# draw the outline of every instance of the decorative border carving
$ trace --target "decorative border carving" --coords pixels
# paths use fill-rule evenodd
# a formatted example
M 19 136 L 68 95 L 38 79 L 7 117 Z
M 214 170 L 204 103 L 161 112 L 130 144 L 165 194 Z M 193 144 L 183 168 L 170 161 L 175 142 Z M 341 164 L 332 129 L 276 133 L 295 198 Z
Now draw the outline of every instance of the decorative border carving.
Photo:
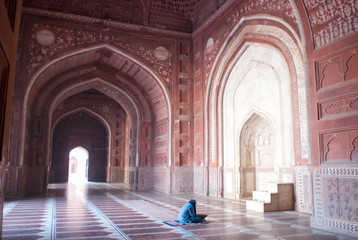
M 246 3 L 241 5 L 239 10 L 232 14 L 228 17 L 227 21 L 230 22 L 235 26 L 239 20 L 245 15 L 245 16 L 254 14 L 261 13 L 267 14 L 267 12 L 274 11 L 281 11 L 289 14 L 285 15 L 293 22 L 297 24 L 297 22 L 293 10 L 289 1 L 281 0 L 273 2 L 259 0 L 251 0 Z M 193 36 L 194 38 L 203 33 L 204 29 L 206 29 L 218 16 L 232 8 L 233 3 L 237 1 L 233 0 L 227 0 L 227 2 L 222 6 L 204 23 L 198 28 L 194 31 Z M 276 9 L 279 5 L 280 9 Z
M 218 176 L 218 168 L 209 168 L 209 192 L 210 196 L 218 197 L 219 192 L 218 191 L 219 187 Z
M 237 10 L 229 15 L 226 19 L 226 23 L 232 27 L 237 25 L 242 18 L 249 15 L 260 14 L 265 14 L 274 12 L 278 11 L 277 7 L 279 6 L 279 11 L 282 11 L 287 18 L 292 22 L 297 24 L 297 23 L 291 4 L 287 1 L 283 0 L 279 0 L 274 2 L 264 1 L 251 0 L 239 6 Z M 216 39 L 212 47 L 211 46 L 211 51 L 207 51 L 204 56 L 205 76 L 206 80 L 208 78 L 210 70 L 214 62 L 221 47 L 222 43 L 222 39 Z M 227 32 L 221 38 L 226 38 L 232 29 L 230 27 Z M 195 32 L 194 36 L 198 35 Z M 202 24 L 205 26 L 207 24 Z
M 312 213 L 313 209 L 312 194 L 312 177 L 310 171 L 308 167 L 297 167 L 295 168 L 296 176 L 296 192 L 297 206 L 297 210 L 303 212 Z
M 358 4 L 356 0 L 332 0 L 328 1 L 324 0 L 304 0 L 304 3 L 307 9 L 312 28 L 314 41 L 316 47 L 321 47 L 327 45 L 335 40 L 343 38 L 358 31 L 358 21 L 357 17 L 358 11 Z
M 121 49 L 123 49 L 144 61 L 148 62 L 148 66 L 152 66 L 163 78 L 168 83 L 172 78 L 173 67 L 172 60 L 173 62 L 172 56 L 168 56 L 168 58 L 164 60 L 158 60 L 155 56 L 155 49 L 151 49 L 141 46 L 136 46 L 126 43 L 121 40 L 121 36 L 115 33 L 112 33 L 100 31 L 89 31 L 60 27 L 52 25 L 35 22 L 31 27 L 30 58 L 27 67 L 27 76 L 28 78 L 45 62 L 50 58 L 68 49 L 92 43 L 105 41 Z M 54 34 L 55 38 L 51 44 L 45 45 L 40 44 L 37 40 L 37 33 L 45 30 L 49 31 Z
M 311 226 L 329 231 L 337 232 L 347 234 L 353 236 L 357 236 L 358 232 L 358 219 L 349 221 L 347 218 L 341 218 L 332 214 L 326 213 L 326 210 L 333 209 L 332 204 L 337 196 L 341 196 L 342 194 L 337 187 L 341 188 L 342 186 L 345 188 L 343 193 L 346 195 L 353 196 L 358 193 L 358 167 L 321 167 L 314 170 L 313 178 L 315 202 L 314 207 L 315 213 L 311 219 Z M 341 182 L 343 184 L 336 185 L 336 189 L 329 184 L 335 181 L 337 183 Z M 358 212 L 357 205 L 353 203 L 351 206 L 356 208 L 355 212 Z M 348 196 L 348 201 L 357 201 L 357 199 L 351 199 Z M 342 198 L 343 201 L 347 201 L 347 198 Z M 351 184 L 347 189 L 347 184 Z M 329 196 L 331 197 L 325 197 L 325 194 Z M 349 209 L 345 209 L 344 211 L 349 211 Z

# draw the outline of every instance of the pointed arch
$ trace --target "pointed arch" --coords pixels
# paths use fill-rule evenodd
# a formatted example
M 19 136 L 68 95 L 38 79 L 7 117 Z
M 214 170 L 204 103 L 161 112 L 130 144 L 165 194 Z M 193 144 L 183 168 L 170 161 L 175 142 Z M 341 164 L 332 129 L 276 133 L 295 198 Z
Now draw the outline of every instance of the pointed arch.
M 109 135 L 105 126 L 91 111 L 84 111 L 84 109 L 78 109 L 77 111 L 73 111 L 72 114 L 67 114 L 58 121 L 53 130 L 53 148 L 51 152 L 51 160 L 49 172 L 49 181 L 56 183 L 68 181 L 69 157 L 70 151 L 77 146 L 80 145 L 87 149 L 91 158 L 89 159 L 88 180 L 95 181 L 106 182 L 108 178 L 108 172 L 107 172 L 109 161 L 108 135 Z
M 204 160 L 205 166 L 216 166 L 221 167 L 225 165 L 224 158 L 234 158 L 227 154 L 235 149 L 233 144 L 234 140 L 225 140 L 225 132 L 231 132 L 230 127 L 227 131 L 224 127 L 237 124 L 238 121 L 234 121 L 232 115 L 230 123 L 225 117 L 225 109 L 229 108 L 229 104 L 234 105 L 233 99 L 236 93 L 232 89 L 236 90 L 246 76 L 252 74 L 249 72 L 259 64 L 271 72 L 271 79 L 280 79 L 277 83 L 282 95 L 280 99 L 287 97 L 285 91 L 289 90 L 289 102 L 284 103 L 287 108 L 294 108 L 288 112 L 294 115 L 293 120 L 285 120 L 286 126 L 290 126 L 291 131 L 294 135 L 294 143 L 291 144 L 297 146 L 294 153 L 296 159 L 306 156 L 308 146 L 307 144 L 308 114 L 305 110 L 308 102 L 307 99 L 306 72 L 303 64 L 302 47 L 300 39 L 291 27 L 281 19 L 269 16 L 257 15 L 241 19 L 237 25 L 228 36 L 220 49 L 210 73 L 206 90 L 204 114 L 206 126 L 204 128 L 205 145 L 204 146 Z M 263 52 L 268 51 L 271 56 L 278 61 L 270 61 L 269 58 L 262 55 L 261 59 L 253 57 L 255 54 L 249 54 L 257 50 Z M 264 19 L 272 22 L 262 27 L 258 22 Z M 225 99 L 229 90 L 232 97 L 226 98 L 233 102 L 227 102 Z M 288 133 L 282 132 L 280 139 L 281 142 Z M 285 112 L 281 111 L 281 116 L 287 117 Z M 246 64 L 246 72 L 241 69 L 245 69 L 241 64 Z M 252 20 L 256 20 L 255 25 L 250 24 Z M 235 81 L 228 81 L 235 75 Z M 276 129 L 276 125 L 281 123 L 274 119 Z M 249 108 L 245 114 L 249 114 Z M 230 150 L 224 150 L 224 146 Z M 205 173 L 209 176 L 209 170 Z M 206 190 L 209 191 L 207 183 Z M 235 131 L 237 136 L 237 126 Z M 228 142 L 232 147 L 228 147 Z M 221 188 L 220 183 L 217 188 Z M 288 162 L 284 164 L 291 165 Z
M 150 103 L 153 104 L 157 101 L 158 97 L 163 100 L 164 107 L 160 108 L 165 110 L 155 112 L 156 119 L 161 119 L 164 117 L 168 119 L 168 138 L 167 142 L 169 151 L 168 152 L 168 164 L 171 165 L 171 145 L 172 125 L 171 116 L 172 109 L 169 92 L 164 82 L 152 69 L 133 57 L 119 49 L 107 44 L 100 44 L 98 45 L 90 46 L 85 48 L 81 48 L 68 53 L 66 53 L 46 63 L 32 76 L 26 89 L 22 103 L 22 110 L 20 132 L 20 142 L 19 153 L 20 165 L 22 165 L 24 160 L 25 130 L 26 132 L 26 117 L 29 113 L 29 100 L 30 94 L 34 94 L 33 87 L 35 84 L 37 89 L 52 77 L 63 69 L 54 66 L 62 61 L 69 61 L 69 60 L 83 64 L 87 61 L 82 59 L 91 59 L 91 57 L 85 58 L 86 54 L 91 56 L 98 51 L 107 50 L 112 52 L 120 58 L 127 59 L 137 66 L 141 73 L 136 75 L 138 83 L 148 94 Z M 148 81 L 152 81 L 149 86 Z M 79 57 L 82 53 L 83 57 Z M 113 62 L 117 63 L 114 59 Z M 51 70 L 50 72 L 46 70 Z
M 110 129 L 110 125 L 105 118 L 104 118 L 100 115 L 89 109 L 84 107 L 81 107 L 69 112 L 68 112 L 57 119 L 54 123 L 49 126 L 50 128 L 48 132 L 49 132 L 49 139 L 53 139 L 53 132 L 57 124 L 62 120 L 69 116 L 82 112 L 86 113 L 96 119 L 103 124 L 107 132 L 108 147 L 110 150 L 111 146 L 111 142 L 112 134 Z M 110 166 L 110 162 L 111 156 L 110 151 L 107 156 L 108 166 Z M 52 141 L 48 141 L 48 149 L 50 149 L 52 144 L 51 145 Z M 50 156 L 48 156 L 47 158 L 49 162 L 50 161 L 52 160 Z M 50 165 L 49 163 L 48 161 L 48 165 Z M 50 154 L 50 152 L 47 153 Z

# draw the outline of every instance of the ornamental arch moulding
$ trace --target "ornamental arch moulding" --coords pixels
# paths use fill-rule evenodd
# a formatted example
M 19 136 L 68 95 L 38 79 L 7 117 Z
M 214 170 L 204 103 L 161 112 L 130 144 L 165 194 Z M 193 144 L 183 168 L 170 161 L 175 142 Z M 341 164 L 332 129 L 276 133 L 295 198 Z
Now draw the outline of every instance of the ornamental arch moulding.
M 166 105 L 170 106 L 170 91 L 166 86 L 163 79 L 145 63 L 139 60 L 119 49 L 111 45 L 105 44 L 100 44 L 83 48 L 79 48 L 68 53 L 60 54 L 54 59 L 45 63 L 37 72 L 32 75 L 27 86 L 23 103 L 24 105 L 28 103 L 30 95 L 34 93 L 33 88 L 35 85 L 37 89 L 55 76 L 71 69 L 75 66 L 84 66 L 92 64 L 92 65 L 87 68 L 98 68 L 98 65 L 93 64 L 97 62 L 105 64 L 115 70 L 111 73 L 116 76 L 122 75 L 122 78 L 128 78 L 134 80 L 138 86 L 142 87 L 144 92 L 148 92 L 149 99 L 154 97 L 158 98 L 158 96 L 153 96 L 149 93 L 152 92 L 162 95 Z M 166 115 L 171 109 L 167 106 L 166 112 Z M 92 70 L 90 69 L 81 69 L 84 72 Z
M 46 122 L 46 128 L 50 129 L 52 124 L 51 119 L 51 115 L 54 109 L 61 99 L 66 99 L 67 97 L 90 88 L 96 89 L 118 102 L 119 104 L 124 105 L 123 101 L 131 102 L 132 107 L 127 109 L 129 114 L 135 113 L 137 131 L 135 132 L 138 136 L 142 136 L 139 131 L 143 130 L 139 125 L 143 120 L 148 121 L 147 126 L 153 125 L 153 132 L 157 129 L 155 126 L 164 120 L 168 122 L 167 132 L 165 133 L 169 150 L 168 155 L 167 162 L 170 166 L 171 152 L 171 138 L 172 132 L 171 111 L 172 113 L 171 104 L 170 93 L 160 76 L 149 67 L 139 60 L 112 46 L 107 44 L 100 44 L 98 45 L 81 48 L 59 56 L 46 63 L 36 72 L 30 78 L 21 100 L 22 104 L 19 122 L 20 126 L 19 136 L 14 140 L 18 141 L 19 149 L 11 154 L 18 155 L 18 166 L 24 165 L 24 152 L 25 146 L 29 140 L 28 135 L 28 130 L 31 126 L 26 119 L 31 119 L 33 105 L 41 92 L 46 92 L 46 88 L 57 89 L 49 94 L 55 94 L 49 98 L 45 97 L 42 100 L 52 99 L 51 104 L 47 103 L 42 106 L 46 109 L 46 116 L 50 118 Z M 102 74 L 105 72 L 98 67 L 98 64 L 108 66 L 113 70 L 110 82 L 108 76 Z M 48 142 L 51 138 L 50 131 L 48 130 L 46 136 Z M 133 67 L 128 68 L 122 67 L 127 63 Z M 57 82 L 51 86 L 51 80 L 57 79 Z M 138 93 L 142 93 L 136 100 L 134 96 Z M 152 113 L 148 113 L 149 109 L 152 109 Z M 158 133 L 152 134 L 156 138 Z M 83 78 L 78 78 L 79 73 Z M 79 72 L 75 71 L 78 66 Z M 128 88 L 121 88 L 125 85 Z M 57 95 L 57 99 L 53 98 Z
M 238 158 L 240 162 L 235 161 L 234 164 L 239 165 L 240 183 L 240 188 L 235 193 L 236 197 L 238 195 L 243 198 L 252 196 L 252 191 L 256 190 L 258 186 L 268 178 L 276 180 L 277 173 L 273 171 L 266 171 L 269 169 L 275 168 L 275 161 L 274 157 L 276 154 L 274 124 L 266 117 L 254 111 L 245 122 L 240 132 L 236 138 L 238 142 L 235 146 L 235 150 L 238 151 Z
M 70 159 L 63 159 L 57 154 L 65 152 L 65 156 L 69 156 L 69 151 L 79 145 L 84 146 L 88 151 L 92 162 L 95 161 L 101 163 L 102 167 L 100 172 L 102 176 L 102 180 L 106 179 L 108 182 L 110 171 L 105 171 L 105 169 L 110 169 L 111 157 L 111 144 L 112 132 L 108 119 L 93 111 L 84 107 L 81 107 L 68 112 L 59 117 L 54 123 L 51 130 L 51 136 L 52 148 L 48 163 L 49 169 L 48 177 L 49 183 L 59 182 L 58 176 L 64 175 L 66 176 L 69 168 L 68 164 Z M 64 121 L 69 120 L 76 117 L 78 121 L 81 118 L 88 118 L 97 123 L 100 129 L 95 129 L 97 135 L 103 128 L 106 132 L 101 134 L 106 140 L 100 142 L 98 139 L 95 147 L 92 142 L 97 140 L 93 138 L 94 134 L 88 134 L 85 140 L 83 136 L 75 136 L 70 132 L 75 129 L 68 128 L 64 129 L 63 128 L 55 134 L 55 129 Z M 105 159 L 98 158 L 98 150 L 100 150 L 104 158 Z M 72 136 L 64 142 L 63 139 L 68 136 Z M 78 124 L 86 126 L 83 122 L 77 122 Z M 95 172 L 91 171 L 92 175 Z M 68 123 L 72 121 L 67 121 Z
M 292 135 L 293 160 L 298 161 L 308 157 L 309 146 L 308 142 L 307 89 L 307 75 L 304 65 L 305 58 L 302 52 L 302 41 L 293 29 L 281 19 L 266 15 L 243 17 L 227 37 L 218 53 L 210 73 L 206 89 L 205 102 L 205 157 L 204 162 L 207 167 L 206 176 L 216 171 L 219 178 L 216 188 L 218 192 L 208 194 L 215 196 L 224 192 L 225 170 L 225 165 L 228 161 L 225 156 L 231 151 L 235 151 L 235 146 L 229 147 L 226 143 L 236 141 L 228 141 L 226 133 L 231 132 L 223 127 L 233 126 L 235 121 L 227 121 L 235 115 L 225 116 L 228 106 L 234 104 L 235 100 L 240 98 L 240 94 L 236 93 L 241 88 L 240 84 L 252 85 L 256 81 L 256 86 L 260 88 L 260 83 L 256 80 L 252 81 L 246 79 L 260 79 L 264 83 L 270 79 L 280 94 L 270 96 L 280 102 L 287 97 L 292 105 L 288 103 L 283 107 L 289 109 L 289 116 L 283 111 L 270 116 L 275 121 L 274 130 L 286 126 L 292 129 L 291 133 L 277 132 L 282 140 L 286 134 Z M 264 108 L 257 105 L 259 98 L 254 97 L 252 106 L 260 110 Z M 287 160 L 281 160 L 283 165 L 292 166 L 291 161 Z M 270 73 L 266 76 L 262 73 L 262 69 Z M 252 86 L 251 93 L 255 94 L 255 87 Z M 285 178 L 292 180 L 293 174 Z M 210 192 L 209 187 L 205 186 L 206 192 Z M 275 88 L 267 91 L 276 92 Z M 274 115 L 281 116 L 276 120 Z M 262 57 L 254 57 L 256 53 Z M 235 193 L 227 194 L 234 197 Z M 236 169 L 231 169 L 233 175 Z M 247 114 L 254 109 L 250 108 Z M 237 181 L 234 185 L 239 186 Z
M 64 89 L 55 96 L 48 109 L 48 120 L 47 120 L 49 128 L 48 133 L 48 139 L 52 139 L 52 135 L 53 129 L 60 117 L 54 118 L 53 116 L 57 106 L 66 99 L 78 93 L 83 92 L 87 90 L 94 89 L 106 95 L 123 107 L 126 112 L 129 119 L 129 127 L 137 134 L 134 134 L 134 139 L 136 143 L 135 150 L 136 151 L 135 155 L 139 156 L 138 150 L 139 146 L 139 130 L 140 128 L 139 123 L 142 118 L 143 120 L 142 114 L 138 105 L 128 94 L 121 89 L 112 84 L 101 79 L 95 78 L 84 81 L 75 85 L 71 85 Z M 136 165 L 138 165 L 140 160 L 136 159 Z M 113 130 L 109 129 L 109 136 Z M 49 147 L 50 150 L 50 141 L 48 141 Z M 99 111 L 98 115 L 101 113 Z
M 63 119 L 69 116 L 79 113 L 85 113 L 91 116 L 101 122 L 103 126 L 104 126 L 106 130 L 108 135 L 108 139 L 110 139 L 111 135 L 110 126 L 110 124 L 107 119 L 95 112 L 90 109 L 83 107 L 75 109 L 73 111 L 67 112 L 54 121 L 52 125 L 51 132 L 53 132 L 55 126 Z M 109 144 L 110 146 L 110 142 L 109 140 Z

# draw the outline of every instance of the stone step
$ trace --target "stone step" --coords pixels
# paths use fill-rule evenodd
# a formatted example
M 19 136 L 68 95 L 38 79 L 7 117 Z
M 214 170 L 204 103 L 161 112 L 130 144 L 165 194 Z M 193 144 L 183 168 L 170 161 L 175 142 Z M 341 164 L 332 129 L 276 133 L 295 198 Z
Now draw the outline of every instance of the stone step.
M 278 191 L 278 183 L 261 183 L 260 186 L 260 190 L 264 192 L 268 192 L 277 193 Z
M 260 191 L 253 191 L 252 194 L 252 200 L 258 201 L 261 202 L 270 202 L 277 201 L 278 195 L 277 193 L 266 192 Z
M 252 196 L 253 194 L 253 200 L 246 200 L 246 207 L 247 209 L 260 212 L 275 211 L 293 210 L 294 206 L 294 202 L 293 195 L 294 197 L 293 188 L 293 183 L 265 183 L 261 185 L 261 189 L 263 189 L 266 191 L 253 191 Z
M 247 200 L 246 203 L 246 209 L 258 212 L 266 212 L 277 211 L 278 208 L 277 203 L 270 203 L 258 201 L 252 200 Z

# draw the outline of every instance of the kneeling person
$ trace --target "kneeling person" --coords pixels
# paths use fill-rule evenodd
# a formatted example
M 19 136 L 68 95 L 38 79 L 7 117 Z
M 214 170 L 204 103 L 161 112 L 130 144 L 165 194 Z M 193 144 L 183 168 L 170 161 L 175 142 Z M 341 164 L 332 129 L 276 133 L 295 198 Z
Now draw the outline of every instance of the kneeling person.
M 184 204 L 180 210 L 178 216 L 179 222 L 184 223 L 198 223 L 202 220 L 201 219 L 196 213 L 196 201 L 193 199 L 192 198 L 189 202 Z

